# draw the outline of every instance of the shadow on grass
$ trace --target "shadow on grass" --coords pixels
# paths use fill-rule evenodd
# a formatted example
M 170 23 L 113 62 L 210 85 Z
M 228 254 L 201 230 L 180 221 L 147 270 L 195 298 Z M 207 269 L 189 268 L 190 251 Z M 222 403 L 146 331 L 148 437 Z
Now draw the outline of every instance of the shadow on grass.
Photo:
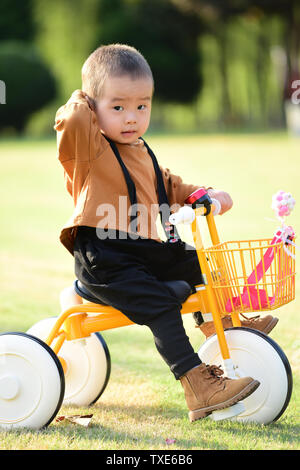
M 134 443 L 141 441 L 145 444 L 150 441 L 154 445 L 163 445 L 165 439 L 172 436 L 163 436 L 164 433 L 170 434 L 170 425 L 176 435 L 178 430 L 190 433 L 191 437 L 187 439 L 178 437 L 175 444 L 181 448 L 202 448 L 225 449 L 229 448 L 225 441 L 229 436 L 235 441 L 241 443 L 245 438 L 264 441 L 286 443 L 292 444 L 298 442 L 299 426 L 291 424 L 284 419 L 267 425 L 230 421 L 215 422 L 209 418 L 192 423 L 188 419 L 188 410 L 177 407 L 159 406 L 123 405 L 99 403 L 91 407 L 90 411 L 97 415 L 97 409 L 106 416 L 113 415 L 115 420 L 120 423 L 132 422 L 145 423 L 145 427 L 152 425 L 157 429 L 161 429 L 161 436 L 154 436 L 147 431 L 141 437 L 129 431 L 122 432 L 104 424 L 92 424 L 90 429 L 92 437 L 93 431 L 98 430 L 100 439 L 116 440 L 121 443 L 130 440 Z M 53 427 L 53 432 L 64 432 L 64 428 Z M 87 430 L 82 431 L 86 437 Z M 200 434 L 207 434 L 207 438 Z M 47 432 L 52 432 L 50 427 Z
M 86 446 L 87 440 L 89 448 L 96 448 L 100 450 L 135 449 L 154 449 L 158 448 L 175 449 L 206 449 L 223 450 L 237 448 L 253 448 L 273 445 L 274 448 L 297 445 L 299 433 L 299 426 L 291 424 L 285 419 L 266 426 L 254 423 L 242 423 L 230 421 L 215 422 L 208 418 L 193 423 L 189 423 L 186 410 L 181 408 L 157 406 L 125 405 L 99 403 L 89 408 L 78 408 L 65 405 L 61 411 L 64 415 L 87 413 L 93 413 L 99 423 L 91 422 L 89 427 L 85 428 L 65 421 L 58 423 L 54 420 L 48 428 L 36 431 L 25 429 L 10 431 L 2 431 L 9 436 L 14 435 L 15 445 L 14 449 L 18 449 L 18 437 L 22 443 L 22 436 L 40 436 L 42 446 L 48 436 L 50 441 L 57 439 L 56 448 L 80 448 Z M 166 438 L 175 438 L 175 444 L 167 445 Z M 145 428 L 139 425 L 144 423 Z

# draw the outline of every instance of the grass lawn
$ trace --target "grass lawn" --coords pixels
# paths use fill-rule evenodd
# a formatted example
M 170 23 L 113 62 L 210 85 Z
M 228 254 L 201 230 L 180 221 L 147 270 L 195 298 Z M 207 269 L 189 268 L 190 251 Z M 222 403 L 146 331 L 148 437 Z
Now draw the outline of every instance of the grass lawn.
M 90 408 L 62 407 L 58 414 L 94 414 L 91 424 L 87 429 L 70 423 L 53 421 L 46 430 L 36 432 L 25 430 L 0 433 L 0 449 L 184 449 L 299 449 L 299 389 L 300 373 L 299 350 L 299 322 L 297 313 L 300 308 L 299 275 L 295 301 L 274 312 L 281 320 L 271 336 L 283 348 L 292 366 L 294 379 L 293 395 L 288 409 L 278 421 L 268 426 L 223 421 L 217 423 L 207 418 L 190 425 L 182 389 L 156 351 L 150 331 L 145 327 L 137 325 L 104 332 L 103 336 L 109 346 L 112 362 L 111 378 L 104 393 L 98 402 Z M 1 290 L 0 331 L 25 331 L 38 320 L 59 314 L 59 292 L 74 281 L 73 258 L 59 242 L 60 229 L 72 212 L 72 201 L 64 186 L 62 167 L 56 158 L 56 141 L 2 140 L 0 144 L 1 170 L 0 199 L 1 228 L 0 235 L 0 268 Z M 216 219 L 221 240 L 227 240 L 271 237 L 278 225 L 270 207 L 272 194 L 281 189 L 292 192 L 296 200 L 300 200 L 299 174 L 300 170 L 300 140 L 289 138 L 283 134 L 231 136 L 149 136 L 147 140 L 152 147 L 162 165 L 182 177 L 185 182 L 211 186 L 229 191 L 235 204 L 230 212 Z M 203 342 L 205 337 L 195 327 L 190 314 L 183 317 L 187 333 L 196 351 Z M 300 228 L 298 205 L 288 220 L 297 232 Z M 193 242 L 189 230 L 180 228 L 180 234 L 189 243 Z M 168 438 L 176 440 L 171 446 L 165 442 Z M 204 233 L 206 245 L 211 244 Z

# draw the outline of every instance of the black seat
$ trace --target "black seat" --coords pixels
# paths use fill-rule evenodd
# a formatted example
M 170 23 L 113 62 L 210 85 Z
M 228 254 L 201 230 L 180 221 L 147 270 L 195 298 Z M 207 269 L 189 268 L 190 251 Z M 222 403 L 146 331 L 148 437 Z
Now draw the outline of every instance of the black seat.
M 192 288 L 186 281 L 182 280 L 173 280 L 171 281 L 162 281 L 162 283 L 166 285 L 178 299 L 182 303 L 187 299 L 192 292 Z M 77 294 L 88 301 L 102 305 L 110 305 L 102 301 L 97 298 L 93 296 L 93 294 L 78 280 L 74 280 L 74 287 Z
M 98 298 L 94 297 L 92 293 L 90 293 L 88 289 L 78 280 L 75 280 L 74 283 L 74 288 L 77 294 L 83 298 L 91 302 L 100 304 L 101 305 L 109 305 L 103 301 L 100 302 L 100 300 Z

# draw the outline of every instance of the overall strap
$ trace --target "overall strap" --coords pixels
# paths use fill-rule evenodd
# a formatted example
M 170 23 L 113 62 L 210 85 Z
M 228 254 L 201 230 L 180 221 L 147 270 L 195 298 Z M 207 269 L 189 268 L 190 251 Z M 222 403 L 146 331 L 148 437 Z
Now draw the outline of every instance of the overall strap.
M 180 237 L 175 226 L 170 225 L 170 231 L 167 230 L 165 224 L 168 220 L 170 215 L 170 210 L 169 203 L 162 176 L 157 160 L 153 152 L 143 138 L 140 137 L 143 141 L 152 160 L 152 161 L 156 175 L 159 206 L 165 205 L 162 213 L 161 206 L 159 209 L 162 225 L 166 235 L 168 242 L 173 242 L 180 241 L 181 243 Z M 136 187 L 123 161 L 116 145 L 112 140 L 103 134 L 103 135 L 109 143 L 122 169 L 127 186 L 131 205 L 137 204 Z M 136 216 L 132 214 L 130 215 L 131 221 L 131 227 L 135 233 L 137 229 L 137 219 L 133 228 L 133 224 Z
M 109 143 L 122 169 L 127 186 L 128 190 L 129 198 L 132 206 L 136 205 L 137 203 L 136 188 L 134 183 L 121 157 L 118 149 L 116 145 L 113 141 L 103 134 L 103 135 Z M 135 222 L 136 217 L 133 213 L 130 216 L 131 223 L 131 227 L 134 233 L 136 233 L 137 227 L 136 223 L 137 219 Z
M 166 227 L 165 223 L 168 222 L 170 215 L 170 207 L 162 175 L 157 159 L 154 153 L 144 139 L 140 137 L 143 141 L 152 160 L 157 180 L 157 187 L 158 193 L 159 205 L 165 204 L 165 208 L 163 212 L 159 209 L 161 220 L 161 222 L 167 237 L 168 241 L 174 242 L 181 239 L 175 226 L 170 224 L 170 231 L 166 231 Z

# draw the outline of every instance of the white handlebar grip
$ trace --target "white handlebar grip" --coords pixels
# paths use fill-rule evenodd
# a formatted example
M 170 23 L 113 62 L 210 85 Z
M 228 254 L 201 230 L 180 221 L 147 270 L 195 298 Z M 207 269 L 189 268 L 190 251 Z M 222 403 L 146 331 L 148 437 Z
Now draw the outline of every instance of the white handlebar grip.
M 215 207 L 215 209 L 213 213 L 214 216 L 218 215 L 221 210 L 221 205 L 219 201 L 217 199 L 211 198 L 212 202 Z
M 182 206 L 177 212 L 173 214 L 169 217 L 169 221 L 172 225 L 176 225 L 180 223 L 187 224 L 189 224 L 193 222 L 195 218 L 195 213 L 191 206 Z

